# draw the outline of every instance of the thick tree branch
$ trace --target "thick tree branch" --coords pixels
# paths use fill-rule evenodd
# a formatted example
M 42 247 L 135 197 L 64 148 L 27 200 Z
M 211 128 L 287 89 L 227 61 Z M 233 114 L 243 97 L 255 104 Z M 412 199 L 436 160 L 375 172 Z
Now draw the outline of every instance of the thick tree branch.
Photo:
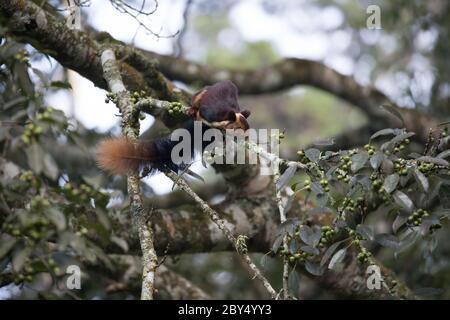
M 108 89 L 103 74 L 100 58 L 100 50 L 103 44 L 110 43 L 109 38 L 98 41 L 79 31 L 67 28 L 63 20 L 48 12 L 30 1 L 12 0 L 0 1 L 0 14 L 7 22 L 8 34 L 15 37 L 19 40 L 30 44 L 39 50 L 51 56 L 64 66 L 78 72 L 84 77 L 90 80 L 97 86 L 104 89 Z M 123 61 L 119 63 L 124 82 L 129 90 L 136 91 L 143 90 L 159 98 L 172 101 L 186 97 L 181 91 L 177 89 L 160 73 L 154 68 L 152 60 L 142 59 L 140 53 L 127 48 L 116 41 L 115 48 L 120 58 L 131 59 L 137 66 L 133 67 Z M 152 81 L 147 81 L 150 80 L 144 76 L 151 76 Z
M 288 58 L 271 65 L 255 70 L 241 70 L 223 69 L 201 64 L 186 60 L 141 50 L 147 57 L 158 61 L 158 67 L 169 79 L 202 85 L 210 84 L 225 79 L 230 79 L 238 86 L 241 94 L 258 94 L 274 92 L 291 88 L 298 85 L 309 85 L 326 91 L 349 102 L 368 115 L 372 124 L 380 123 L 384 126 L 400 125 L 397 119 L 391 116 L 379 107 L 384 104 L 388 104 L 399 111 L 404 117 L 406 127 L 410 130 L 418 133 L 425 138 L 429 128 L 437 124 L 436 120 L 414 110 L 399 108 L 387 96 L 377 89 L 369 86 L 365 87 L 359 84 L 351 77 L 343 75 L 319 62 L 295 58 Z
M 273 65 L 256 70 L 243 71 L 214 68 L 189 61 L 129 47 L 115 40 L 108 34 L 100 40 L 96 40 L 81 32 L 68 29 L 61 21 L 31 2 L 16 0 L 5 0 L 0 2 L 0 14 L 7 18 L 9 33 L 17 38 L 34 45 L 37 49 L 48 53 L 66 67 L 75 70 L 101 88 L 106 88 L 106 84 L 102 76 L 101 64 L 98 51 L 102 44 L 106 42 L 112 45 L 118 57 L 123 60 L 121 70 L 128 90 L 145 90 L 161 100 L 188 102 L 188 97 L 180 90 L 176 88 L 165 78 L 198 84 L 208 84 L 225 79 L 232 79 L 243 94 L 256 94 L 272 92 L 290 88 L 297 85 L 310 85 L 322 89 L 346 100 L 358 107 L 369 116 L 371 123 L 381 123 L 384 127 L 402 125 L 396 118 L 381 110 L 379 106 L 386 103 L 390 104 L 404 116 L 406 128 L 416 133 L 423 141 L 427 139 L 429 128 L 437 125 L 439 120 L 427 116 L 415 110 L 399 108 L 377 89 L 361 86 L 353 78 L 345 76 L 318 62 L 293 58 L 283 60 Z

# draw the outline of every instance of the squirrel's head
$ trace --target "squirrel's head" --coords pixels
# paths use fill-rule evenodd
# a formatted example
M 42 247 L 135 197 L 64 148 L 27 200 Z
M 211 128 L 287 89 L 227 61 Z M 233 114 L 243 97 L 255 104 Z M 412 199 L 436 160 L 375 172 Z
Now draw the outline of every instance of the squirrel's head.
M 211 127 L 226 129 L 241 129 L 245 131 L 249 129 L 249 125 L 247 119 L 250 115 L 250 111 L 241 109 L 238 102 L 238 90 L 234 83 L 228 80 L 226 80 L 204 88 L 195 94 L 192 99 L 193 114 L 196 120 L 202 121 L 202 122 Z

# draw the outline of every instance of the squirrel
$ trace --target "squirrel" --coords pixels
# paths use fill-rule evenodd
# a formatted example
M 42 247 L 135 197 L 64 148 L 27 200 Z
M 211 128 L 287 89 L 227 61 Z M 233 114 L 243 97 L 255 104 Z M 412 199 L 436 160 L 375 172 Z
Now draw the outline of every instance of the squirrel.
M 170 135 L 164 137 L 148 141 L 141 140 L 136 143 L 132 142 L 126 138 L 113 138 L 104 140 L 99 146 L 96 156 L 97 163 L 100 168 L 113 174 L 125 175 L 131 173 L 136 173 L 145 168 L 149 169 L 149 173 L 151 174 L 157 171 L 163 171 L 169 169 L 175 172 L 180 171 L 180 165 L 174 163 L 171 159 L 171 153 L 173 148 L 179 142 L 170 140 Z M 195 93 L 192 99 L 191 106 L 188 112 L 189 118 L 183 126 L 186 129 L 190 132 L 192 138 L 194 130 L 194 121 L 201 121 L 203 130 L 208 128 L 231 129 L 241 129 L 245 131 L 249 129 L 249 125 L 247 119 L 250 115 L 250 111 L 241 109 L 238 102 L 238 90 L 235 84 L 229 80 L 225 80 L 206 87 Z M 202 150 L 196 150 L 192 148 L 191 160 L 194 156 L 195 151 L 202 151 L 206 144 L 204 141 L 201 142 Z M 191 141 L 192 146 L 196 146 L 193 141 Z

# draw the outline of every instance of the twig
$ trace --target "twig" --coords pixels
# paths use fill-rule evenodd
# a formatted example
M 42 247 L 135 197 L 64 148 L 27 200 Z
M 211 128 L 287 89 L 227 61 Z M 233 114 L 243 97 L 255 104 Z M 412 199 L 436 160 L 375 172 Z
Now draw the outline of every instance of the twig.
M 275 299 L 277 294 L 269 282 L 254 263 L 248 254 L 245 244 L 245 240 L 241 237 L 236 238 L 231 231 L 226 225 L 226 221 L 220 218 L 219 214 L 214 210 L 202 199 L 194 192 L 184 179 L 178 176 L 175 172 L 166 169 L 165 174 L 176 183 L 178 187 L 192 197 L 196 203 L 198 203 L 202 211 L 207 214 L 210 218 L 225 235 L 235 248 L 244 261 L 254 273 L 254 277 L 260 280 L 272 298 Z
M 140 8 L 135 7 L 122 0 L 110 0 L 111 5 L 119 12 L 128 15 L 134 19 L 138 23 L 140 27 L 144 28 L 147 32 L 159 39 L 160 38 L 169 38 L 174 37 L 180 32 L 178 31 L 172 34 L 166 35 L 162 35 L 158 32 L 153 31 L 151 28 L 146 25 L 146 23 L 140 20 L 140 16 L 144 16 L 147 17 L 153 14 L 157 11 L 159 5 L 157 0 L 154 1 L 154 8 L 148 11 L 145 10 L 146 0 L 143 0 Z
M 140 180 L 138 175 L 134 174 L 128 176 L 127 181 L 129 194 L 131 203 L 130 205 L 134 222 L 138 229 L 139 236 L 142 253 L 143 270 L 142 277 L 142 285 L 141 300 L 153 300 L 155 273 L 158 263 L 158 259 L 154 248 L 153 237 L 153 231 L 150 223 L 145 219 L 139 184 Z M 124 86 L 113 50 L 108 48 L 103 51 L 101 55 L 101 60 L 105 78 L 112 93 L 117 96 L 117 104 L 122 114 L 122 129 L 123 135 L 131 141 L 137 141 L 139 132 L 139 120 L 138 122 L 139 111 L 136 113 L 136 107 L 131 101 L 131 96 Z
M 289 278 L 289 261 L 286 255 L 283 262 L 283 299 L 289 299 L 289 288 L 288 284 Z M 280 224 L 284 223 L 286 220 L 285 206 L 283 205 L 282 200 L 281 193 L 282 189 L 278 189 L 280 190 L 276 190 L 276 199 L 279 211 L 280 217 Z M 280 168 L 278 163 L 275 163 L 275 173 L 274 177 L 275 189 L 277 184 L 280 178 Z M 288 243 L 288 237 L 286 233 L 283 238 L 283 247 L 286 252 L 289 250 Z
M 180 31 L 175 43 L 175 56 L 179 58 L 183 56 L 183 39 L 186 32 L 188 28 L 188 23 L 189 13 L 193 0 L 187 0 L 186 3 L 183 13 L 183 26 Z

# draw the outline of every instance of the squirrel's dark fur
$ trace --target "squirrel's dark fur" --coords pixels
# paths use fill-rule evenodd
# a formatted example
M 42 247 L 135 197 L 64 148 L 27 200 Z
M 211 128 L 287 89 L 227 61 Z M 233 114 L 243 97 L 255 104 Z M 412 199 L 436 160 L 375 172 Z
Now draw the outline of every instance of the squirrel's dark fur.
M 159 170 L 170 169 L 174 171 L 179 171 L 179 166 L 171 161 L 171 151 L 179 141 L 171 141 L 170 135 L 165 137 L 149 141 L 141 141 L 134 143 L 124 138 L 116 138 L 104 140 L 99 146 L 97 154 L 97 162 L 99 167 L 114 174 L 126 174 L 139 171 L 144 168 L 148 168 L 150 172 Z M 210 127 L 240 129 L 247 130 L 249 127 L 246 119 L 251 113 L 245 110 L 241 111 L 238 101 L 238 91 L 236 86 L 230 81 L 221 81 L 211 86 L 207 86 L 195 94 L 192 99 L 192 104 L 189 113 L 191 117 L 183 127 L 189 131 L 192 137 L 194 136 L 194 120 L 201 121 L 203 130 Z M 192 145 L 192 153 L 189 157 L 193 158 L 195 141 L 191 141 Z M 202 140 L 202 149 L 207 145 Z

